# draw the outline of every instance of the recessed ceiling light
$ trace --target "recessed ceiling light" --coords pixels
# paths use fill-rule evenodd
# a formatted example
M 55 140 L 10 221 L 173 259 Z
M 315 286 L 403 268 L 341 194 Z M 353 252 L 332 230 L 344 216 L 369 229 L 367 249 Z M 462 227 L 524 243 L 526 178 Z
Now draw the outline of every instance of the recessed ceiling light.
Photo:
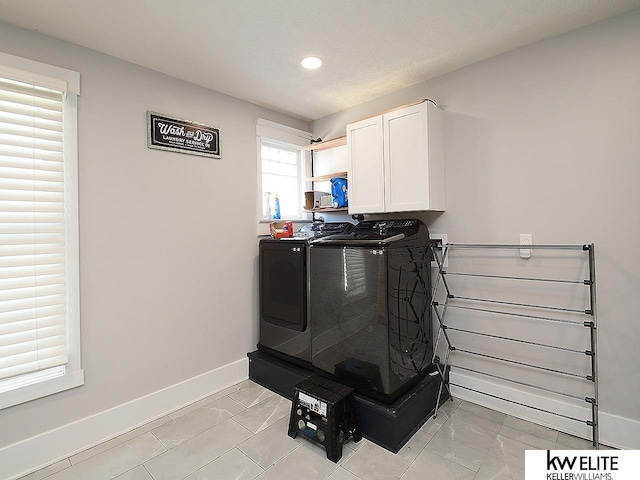
M 306 69 L 316 69 L 320 67 L 322 65 L 323 61 L 321 58 L 313 56 L 309 56 L 302 59 L 300 63 L 301 66 Z

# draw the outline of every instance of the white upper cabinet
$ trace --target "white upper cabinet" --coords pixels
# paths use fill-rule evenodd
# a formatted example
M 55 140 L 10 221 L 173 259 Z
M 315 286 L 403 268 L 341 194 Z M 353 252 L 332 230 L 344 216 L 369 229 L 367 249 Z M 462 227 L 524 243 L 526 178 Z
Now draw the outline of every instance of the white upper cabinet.
M 349 197 L 349 213 L 372 213 L 384 211 L 385 199 L 383 148 L 383 116 L 377 116 L 359 121 L 347 126 L 347 162 Z
M 444 150 L 443 119 L 442 111 L 432 103 L 428 101 L 402 108 L 347 125 L 347 140 L 349 187 L 349 214 L 396 212 L 428 210 L 444 211 L 445 205 Z

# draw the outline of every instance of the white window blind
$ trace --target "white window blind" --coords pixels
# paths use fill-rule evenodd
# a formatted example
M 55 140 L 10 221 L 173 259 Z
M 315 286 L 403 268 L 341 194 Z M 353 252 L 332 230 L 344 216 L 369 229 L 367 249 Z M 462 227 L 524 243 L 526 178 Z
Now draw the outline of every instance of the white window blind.
M 263 212 L 267 212 L 266 202 L 269 197 L 271 212 L 275 213 L 274 207 L 275 195 L 279 197 L 282 219 L 301 218 L 303 192 L 302 188 L 303 184 L 302 173 L 301 148 L 263 138 L 261 151 L 262 163 L 262 188 Z
M 0 380 L 64 365 L 68 362 L 67 345 L 65 211 L 63 140 L 63 112 L 64 92 L 0 77 Z
M 312 137 L 310 133 L 263 119 L 258 119 L 256 123 L 257 143 L 258 203 L 257 201 L 258 235 L 264 235 L 269 233 L 267 228 L 261 228 L 260 221 L 266 226 L 275 212 L 275 196 L 278 195 L 281 216 L 281 220 L 307 220 L 310 215 L 303 211 L 304 201 L 304 192 L 309 186 L 305 180 L 306 172 L 310 171 L 309 156 L 302 151 L 301 147 L 307 145 Z

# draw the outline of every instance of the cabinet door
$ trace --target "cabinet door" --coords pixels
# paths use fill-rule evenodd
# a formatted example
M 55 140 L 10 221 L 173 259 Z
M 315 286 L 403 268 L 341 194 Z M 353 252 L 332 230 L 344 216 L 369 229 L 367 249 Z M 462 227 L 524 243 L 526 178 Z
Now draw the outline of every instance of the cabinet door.
M 382 116 L 378 116 L 352 123 L 347 126 L 349 209 L 349 214 L 372 213 L 384 212 L 384 176 Z
M 430 188 L 426 106 L 424 103 L 387 113 L 383 117 L 385 177 L 385 199 L 386 211 L 391 212 L 422 210 L 430 210 Z

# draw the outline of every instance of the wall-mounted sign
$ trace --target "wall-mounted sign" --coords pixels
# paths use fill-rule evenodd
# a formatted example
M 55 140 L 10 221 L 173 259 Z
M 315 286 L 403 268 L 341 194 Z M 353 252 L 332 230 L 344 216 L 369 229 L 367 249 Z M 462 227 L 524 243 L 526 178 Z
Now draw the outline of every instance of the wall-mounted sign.
M 147 146 L 150 148 L 217 158 L 221 158 L 220 149 L 220 129 L 200 123 L 171 117 L 147 110 Z

